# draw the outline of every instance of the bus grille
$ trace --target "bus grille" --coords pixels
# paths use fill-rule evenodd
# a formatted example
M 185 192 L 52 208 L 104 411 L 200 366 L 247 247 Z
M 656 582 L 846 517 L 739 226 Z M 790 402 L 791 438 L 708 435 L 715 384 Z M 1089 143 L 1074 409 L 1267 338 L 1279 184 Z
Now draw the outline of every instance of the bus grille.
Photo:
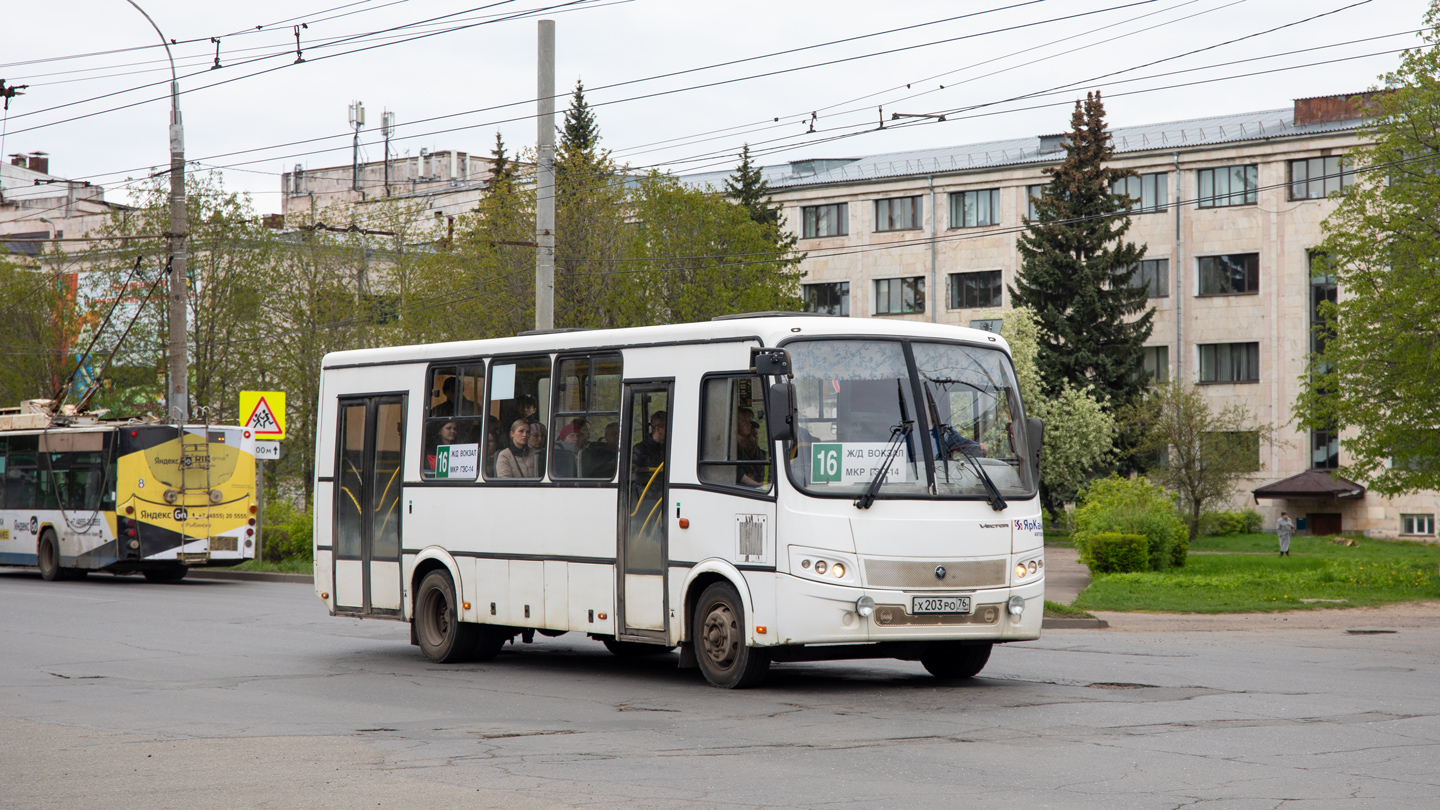
M 887 560 L 865 559 L 866 586 L 884 588 L 951 590 L 1002 587 L 1006 584 L 1008 563 L 1005 559 L 976 561 L 914 560 Z M 944 568 L 944 578 L 936 577 L 937 568 Z

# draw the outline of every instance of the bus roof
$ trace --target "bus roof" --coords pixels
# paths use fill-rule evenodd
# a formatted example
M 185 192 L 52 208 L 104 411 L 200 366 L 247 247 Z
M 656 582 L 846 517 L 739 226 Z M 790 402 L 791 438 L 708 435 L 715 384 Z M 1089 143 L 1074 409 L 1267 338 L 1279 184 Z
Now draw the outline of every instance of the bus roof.
M 905 337 L 964 341 L 1001 348 L 1008 354 L 1008 344 L 997 334 L 967 327 L 897 319 L 818 316 L 808 313 L 760 313 L 727 317 L 705 322 L 600 330 L 558 330 L 522 334 L 513 337 L 343 351 L 326 354 L 321 365 L 326 369 L 363 365 L 426 362 L 480 355 L 581 350 L 598 347 L 619 348 L 754 338 L 769 347 L 798 336 Z

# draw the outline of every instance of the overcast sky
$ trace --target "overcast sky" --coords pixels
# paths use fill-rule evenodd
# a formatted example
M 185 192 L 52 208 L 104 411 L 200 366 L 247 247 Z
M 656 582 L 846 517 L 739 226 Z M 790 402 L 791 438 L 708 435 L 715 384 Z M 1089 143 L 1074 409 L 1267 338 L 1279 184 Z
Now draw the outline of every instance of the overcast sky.
M 583 78 L 607 147 L 626 163 L 686 173 L 730 166 L 744 141 L 768 150 L 767 164 L 802 157 L 861 155 L 1063 131 L 1072 99 L 1101 88 L 1113 127 L 1288 106 L 1293 98 L 1363 90 L 1398 63 L 1398 53 L 1349 58 L 1413 46 L 1427 4 L 1422 0 L 1000 0 L 949 2 L 590 0 L 489 0 L 248 0 L 244 3 L 138 0 L 170 40 L 180 73 L 188 159 L 226 168 L 226 185 L 251 192 L 258 213 L 279 211 L 280 173 L 299 163 L 311 168 L 350 164 L 349 101 L 363 100 L 368 115 L 362 142 L 377 142 L 382 109 L 394 110 L 399 125 L 391 154 L 416 154 L 421 147 L 488 154 L 498 130 L 513 150 L 534 144 L 536 18 L 557 23 L 557 86 L 565 93 Z M 52 174 L 104 183 L 110 199 L 125 201 L 124 181 L 168 163 L 168 67 L 154 31 L 126 0 L 9 0 L 0 77 L 31 87 L 11 102 L 2 152 L 50 152 Z M 953 111 L 946 122 L 872 132 L 880 104 L 889 114 Z M 1137 90 L 1325 61 L 1329 64 L 1143 93 Z M 647 81 L 635 81 L 744 58 L 751 61 Z M 305 64 L 295 64 L 293 25 L 300 22 Z M 384 148 L 368 143 L 361 159 L 379 160 Z M 406 42 L 397 41 L 461 25 L 470 27 Z M 214 36 L 220 36 L 220 69 L 214 69 Z

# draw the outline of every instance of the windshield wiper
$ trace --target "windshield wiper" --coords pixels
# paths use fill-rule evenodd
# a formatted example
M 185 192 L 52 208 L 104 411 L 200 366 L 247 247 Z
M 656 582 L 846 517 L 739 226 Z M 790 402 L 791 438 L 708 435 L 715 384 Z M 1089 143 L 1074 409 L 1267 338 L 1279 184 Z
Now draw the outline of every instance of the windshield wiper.
M 987 490 L 989 503 L 993 511 L 1002 511 L 1007 508 L 1007 504 L 998 488 L 983 467 L 976 458 L 962 451 L 962 455 L 967 459 Z
M 903 394 L 903 388 L 901 380 L 897 378 L 897 390 L 901 419 L 901 424 L 892 427 L 892 433 L 882 462 L 864 493 L 854 502 L 854 506 L 860 509 L 867 509 L 872 506 L 879 488 L 900 448 L 902 441 L 908 445 L 909 438 L 913 428 L 913 422 L 909 417 Z

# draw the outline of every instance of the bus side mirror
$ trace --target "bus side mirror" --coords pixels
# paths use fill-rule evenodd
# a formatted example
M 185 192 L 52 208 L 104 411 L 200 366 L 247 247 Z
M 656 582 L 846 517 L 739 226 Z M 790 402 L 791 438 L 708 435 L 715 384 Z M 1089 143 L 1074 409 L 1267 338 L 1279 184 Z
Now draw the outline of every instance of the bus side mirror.
M 761 375 L 772 376 L 788 376 L 791 372 L 790 358 L 786 350 L 778 348 L 751 348 L 751 355 L 752 370 Z
M 795 437 L 794 426 L 795 422 L 793 384 L 781 381 L 770 386 L 767 399 L 767 415 L 769 419 L 769 427 L 772 441 L 792 441 Z
M 1038 481 L 1038 476 L 1041 453 L 1043 443 L 1044 427 L 1043 420 L 1035 417 L 1026 417 L 1027 439 Z

